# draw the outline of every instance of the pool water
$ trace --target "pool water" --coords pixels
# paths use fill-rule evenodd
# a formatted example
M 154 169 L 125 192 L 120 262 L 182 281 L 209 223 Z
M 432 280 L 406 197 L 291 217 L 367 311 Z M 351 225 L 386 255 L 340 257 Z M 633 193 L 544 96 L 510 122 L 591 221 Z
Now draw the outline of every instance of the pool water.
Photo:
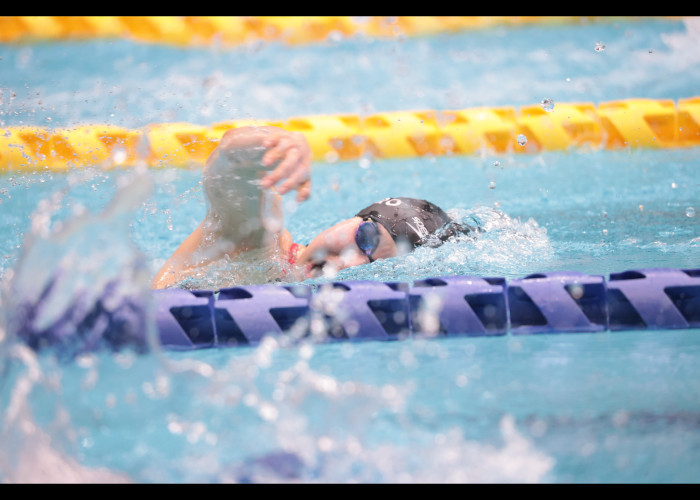
M 206 209 L 198 169 L 106 171 L 90 166 L 69 173 L 5 174 L 0 178 L 0 270 L 5 288 L 0 335 L 1 481 L 270 482 L 696 482 L 700 458 L 700 333 L 697 329 L 468 338 L 282 346 L 273 338 L 256 347 L 188 352 L 96 353 L 65 364 L 48 353 L 37 355 L 14 341 L 11 325 L 18 294 L 29 294 L 61 264 L 72 271 L 42 316 L 57 315 L 108 277 L 120 276 L 128 293 L 143 294 L 149 278 L 200 221 Z M 180 120 L 203 124 L 243 117 L 276 118 L 313 114 L 534 104 L 551 97 L 556 102 L 595 102 L 633 97 L 677 99 L 696 95 L 700 76 L 697 21 L 647 20 L 628 23 L 592 23 L 574 26 L 505 28 L 389 41 L 349 39 L 302 47 L 257 44 L 237 49 L 182 49 L 117 40 L 0 47 L 2 124 L 66 125 L 94 122 L 133 126 Z M 334 279 L 394 281 L 445 275 L 522 277 L 530 273 L 563 269 L 599 274 L 649 267 L 700 268 L 700 184 L 696 172 L 700 149 L 577 151 L 340 162 L 313 166 L 313 197 L 302 205 L 285 196 L 286 225 L 299 243 L 386 195 L 432 199 L 457 217 L 476 216 L 488 230 L 476 240 L 463 240 L 341 272 Z M 199 286 L 227 284 L 222 276 L 204 278 Z

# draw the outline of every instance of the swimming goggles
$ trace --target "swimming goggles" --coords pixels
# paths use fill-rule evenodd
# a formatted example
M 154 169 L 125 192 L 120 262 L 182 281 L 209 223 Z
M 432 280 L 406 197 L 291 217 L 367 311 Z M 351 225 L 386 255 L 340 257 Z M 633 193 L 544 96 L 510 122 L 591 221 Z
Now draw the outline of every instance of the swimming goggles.
M 376 223 L 374 221 L 367 219 L 362 222 L 358 227 L 355 236 L 355 242 L 362 252 L 368 257 L 371 263 L 375 260 L 370 256 L 378 247 L 380 239 L 380 233 Z

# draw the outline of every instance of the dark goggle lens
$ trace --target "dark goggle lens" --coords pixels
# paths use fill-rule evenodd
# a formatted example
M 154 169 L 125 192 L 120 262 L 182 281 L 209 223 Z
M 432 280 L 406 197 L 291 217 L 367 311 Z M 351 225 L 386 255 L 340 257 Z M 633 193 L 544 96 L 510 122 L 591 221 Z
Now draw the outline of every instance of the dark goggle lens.
M 371 221 L 363 221 L 358 227 L 355 237 L 356 244 L 368 257 L 375 251 L 379 243 L 380 235 L 377 225 Z

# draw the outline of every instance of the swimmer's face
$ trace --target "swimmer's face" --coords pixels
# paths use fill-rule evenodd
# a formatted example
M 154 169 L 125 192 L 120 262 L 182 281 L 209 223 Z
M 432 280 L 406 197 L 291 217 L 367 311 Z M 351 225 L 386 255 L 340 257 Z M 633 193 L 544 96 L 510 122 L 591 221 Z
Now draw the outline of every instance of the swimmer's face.
M 370 259 L 357 245 L 355 237 L 359 225 L 364 221 L 359 217 L 355 217 L 343 221 L 325 230 L 315 237 L 304 250 L 296 263 L 305 269 L 307 277 L 332 276 L 340 270 L 350 267 L 369 263 Z M 371 255 L 372 260 L 384 259 L 398 255 L 398 249 L 390 234 L 381 224 L 376 224 L 379 231 L 379 243 Z

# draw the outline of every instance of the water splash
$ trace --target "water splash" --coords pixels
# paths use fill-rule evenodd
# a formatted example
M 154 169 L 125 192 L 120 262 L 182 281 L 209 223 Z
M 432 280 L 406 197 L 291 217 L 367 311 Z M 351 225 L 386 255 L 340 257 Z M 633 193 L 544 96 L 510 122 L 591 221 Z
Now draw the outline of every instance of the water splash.
M 34 315 L 12 315 L 3 345 L 7 376 L 0 392 L 3 409 L 1 424 L 0 479 L 5 482 L 443 482 L 544 482 L 554 462 L 518 433 L 512 419 L 505 416 L 501 422 L 502 445 L 466 439 L 458 428 L 440 430 L 410 419 L 412 400 L 420 381 L 411 377 L 395 379 L 348 380 L 322 368 L 331 359 L 334 365 L 355 364 L 354 357 L 371 363 L 377 354 L 372 346 L 294 344 L 290 346 L 268 337 L 255 349 L 222 350 L 202 354 L 119 357 L 108 353 L 84 354 L 85 343 L 60 345 L 76 362 L 57 365 L 16 340 L 26 321 L 35 329 L 50 329 L 58 323 L 81 325 L 112 285 L 121 291 L 113 297 L 141 297 L 146 279 L 137 253 L 128 242 L 128 213 L 145 198 L 147 186 L 129 182 L 102 214 L 81 214 L 54 232 L 45 223 L 37 224 L 3 294 L 4 311 L 15 311 L 15 305 L 34 303 Z M 495 210 L 482 207 L 469 211 L 451 210 L 451 217 L 472 222 L 476 216 L 494 241 L 505 235 L 509 242 L 547 239 L 532 221 L 523 224 Z M 416 341 L 390 357 L 407 367 L 426 362 L 423 345 Z M 456 238 L 436 250 L 435 261 L 443 266 L 461 245 L 467 247 L 462 257 L 473 251 L 475 242 Z M 424 265 L 409 259 L 404 262 L 414 275 Z M 84 333 L 102 332 L 99 321 L 95 321 Z M 143 467 L 143 456 L 148 456 L 149 466 Z
M 515 428 L 512 417 L 504 417 L 500 424 L 505 443 L 501 448 L 466 440 L 459 429 L 452 429 L 443 434 L 439 434 L 432 445 L 417 445 L 397 446 L 389 444 L 366 448 L 354 438 L 336 441 L 329 438 L 321 438 L 316 444 L 316 455 L 311 466 L 293 452 L 282 451 L 270 453 L 233 467 L 225 475 L 227 481 L 244 483 L 297 482 L 339 483 L 343 482 L 380 483 L 538 483 L 543 481 L 554 465 L 554 461 L 549 456 L 534 449 L 531 442 L 521 436 Z
M 182 399 L 196 398 L 198 408 L 170 407 L 178 416 L 170 427 L 173 437 L 197 443 L 200 456 L 207 456 L 211 468 L 198 470 L 191 466 L 186 472 L 186 481 L 253 483 L 299 482 L 337 483 L 350 482 L 544 482 L 554 465 L 552 458 L 538 450 L 518 432 L 513 418 L 505 414 L 500 421 L 501 442 L 491 444 L 468 439 L 458 427 L 436 428 L 412 417 L 413 398 L 418 382 L 409 378 L 398 381 L 374 380 L 370 383 L 355 378 L 347 380 L 318 367 L 329 361 L 335 364 L 352 363 L 355 355 L 372 364 L 378 354 L 370 346 L 301 344 L 290 350 L 274 338 L 267 338 L 256 350 L 230 359 L 213 371 L 210 379 L 183 386 Z M 430 357 L 437 358 L 437 353 L 426 354 L 426 347 L 417 342 L 398 349 L 396 358 L 404 365 L 430 363 Z M 232 422 L 247 424 L 239 433 L 226 431 Z M 196 416 L 207 414 L 206 424 Z M 208 441 L 204 438 L 208 433 L 215 436 Z
M 105 345 L 147 347 L 148 340 L 145 335 L 148 323 L 148 273 L 144 258 L 132 243 L 129 234 L 131 212 L 150 195 L 150 178 L 141 172 L 133 179 L 123 178 L 120 190 L 102 213 L 92 214 L 84 212 L 65 223 L 50 226 L 51 217 L 60 207 L 64 193 L 59 192 L 41 202 L 32 217 L 32 226 L 15 267 L 6 273 L 3 292 L 3 303 L 6 314 L 7 331 L 21 338 L 36 350 L 53 345 L 63 358 L 71 359 L 82 352 L 97 349 Z
M 102 467 L 87 467 L 66 451 L 75 437 L 76 429 L 70 425 L 70 413 L 59 403 L 62 391 L 72 391 L 70 384 L 62 385 L 60 378 L 66 374 L 55 367 L 55 360 L 69 361 L 78 359 L 87 352 L 103 348 L 132 347 L 142 352 L 155 339 L 150 316 L 148 280 L 144 258 L 131 242 L 129 231 L 130 218 L 134 209 L 144 201 L 151 191 L 150 178 L 138 169 L 119 178 L 120 188 L 109 205 L 101 213 L 93 214 L 81 209 L 66 222 L 51 222 L 64 203 L 69 190 L 59 191 L 39 203 L 31 218 L 31 227 L 15 266 L 5 272 L 0 295 L 3 316 L 0 320 L 0 368 L 4 378 L 0 390 L 0 440 L 4 443 L 0 452 L 0 479 L 4 482 L 111 482 L 127 482 L 128 476 Z M 84 172 L 71 177 L 68 184 L 75 185 L 87 178 Z M 53 419 L 53 425 L 46 425 L 46 418 Z
M 511 217 L 496 207 L 478 206 L 471 209 L 451 209 L 446 211 L 455 221 L 473 225 L 476 219 L 483 230 L 476 238 L 470 235 L 455 236 L 438 248 L 420 247 L 409 254 L 389 259 L 376 261 L 370 264 L 341 270 L 334 279 L 346 279 L 395 281 L 410 281 L 438 276 L 463 275 L 515 277 L 526 274 L 536 267 L 543 266 L 554 257 L 554 250 L 545 228 L 541 227 L 534 219 L 524 221 Z
M 51 376 L 44 371 L 34 351 L 21 344 L 14 344 L 5 353 L 5 362 L 14 362 L 13 368 L 4 370 L 3 376 L 14 381 L 7 406 L 0 416 L 0 441 L 4 444 L 0 449 L 0 483 L 123 483 L 130 482 L 127 475 L 101 467 L 89 467 L 81 464 L 58 446 L 56 441 L 62 441 L 64 437 L 55 430 L 57 426 L 44 428 L 32 411 L 31 397 L 32 393 L 46 391 L 45 386 L 49 386 L 49 391 L 54 391 Z M 66 420 L 66 415 L 58 412 L 56 420 Z M 12 376 L 15 372 L 20 372 L 16 377 Z
M 661 39 L 672 52 L 673 55 L 678 56 L 676 62 L 683 69 L 697 62 L 700 57 L 694 49 L 700 40 L 700 18 L 696 17 L 688 17 L 683 19 L 683 23 L 686 29 L 685 32 L 675 33 L 667 33 L 661 34 Z
M 554 107 L 554 101 L 550 98 L 546 98 L 541 101 L 541 105 L 544 110 L 549 112 L 553 111 Z

